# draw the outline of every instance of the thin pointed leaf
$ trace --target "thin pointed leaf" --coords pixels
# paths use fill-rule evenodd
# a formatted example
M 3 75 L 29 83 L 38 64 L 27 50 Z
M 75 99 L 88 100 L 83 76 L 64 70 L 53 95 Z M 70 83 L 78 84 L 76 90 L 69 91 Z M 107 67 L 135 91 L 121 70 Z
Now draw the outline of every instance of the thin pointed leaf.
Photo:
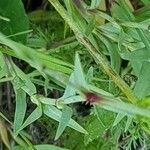
M 71 118 L 72 114 L 72 109 L 69 107 L 65 105 L 64 106 L 62 110 L 61 120 L 60 120 L 58 128 L 56 133 L 55 140 L 57 140 L 61 135 L 64 131 L 68 124 Z
M 13 150 L 29 150 L 26 146 L 26 148 L 21 146 L 16 146 L 11 149 Z
M 84 102 L 85 100 L 86 99 L 82 97 L 79 95 L 74 95 L 76 96 L 72 96 L 65 99 L 62 99 L 64 104 L 68 104 L 80 102 Z
M 6 130 L 6 125 L 5 125 L 3 120 L 0 118 L 0 136 L 2 140 L 8 149 L 10 149 L 10 145 L 8 137 L 7 128 Z
M 148 109 L 144 109 L 134 105 L 130 103 L 126 103 L 118 100 L 106 99 L 108 100 L 104 100 L 100 102 L 98 106 L 110 111 L 112 111 L 118 113 L 122 113 L 133 116 L 134 117 L 136 115 L 144 116 L 149 118 L 150 116 L 150 110 Z
M 63 94 L 63 97 L 61 97 L 65 99 L 66 98 L 70 97 L 70 96 L 72 96 L 76 94 L 76 92 L 74 88 L 71 84 L 75 85 L 74 72 L 71 75 L 69 79 L 69 84 L 66 86 L 64 94 Z M 70 83 L 72 83 L 70 84 Z
M 44 110 L 44 114 L 57 121 L 60 122 L 62 114 L 62 112 L 58 109 L 55 107 L 51 105 L 47 105 L 45 106 L 43 112 Z M 68 126 L 79 132 L 86 134 L 87 134 L 87 131 L 84 129 L 76 122 L 72 119 L 70 119 Z
M 42 145 L 37 145 L 35 146 L 36 150 L 69 150 L 67 149 L 63 148 L 52 145 L 44 144 Z
M 26 93 L 21 89 L 15 89 L 16 99 L 16 106 L 15 110 L 14 125 L 14 134 L 17 135 L 17 132 L 20 128 L 23 123 L 25 116 L 27 104 L 26 103 Z
M 86 80 L 89 84 L 92 80 L 93 76 L 93 67 L 91 66 L 88 71 L 86 76 Z
M 75 66 L 74 73 L 74 77 L 77 87 L 80 86 L 78 87 L 83 87 L 83 88 L 87 89 L 87 83 L 86 83 L 83 71 L 80 61 L 78 53 L 76 53 L 75 60 Z
M 17 78 L 16 76 L 13 82 L 14 86 L 19 86 L 17 87 L 15 88 L 21 88 L 27 93 L 30 95 L 32 95 L 36 93 L 36 88 L 32 82 L 31 81 L 29 77 L 19 68 L 13 63 L 13 67 L 15 70 L 16 75 L 17 73 Z M 21 86 L 20 84 L 21 82 Z
M 4 59 L 3 55 L 0 51 L 0 79 L 6 75 L 7 73 L 7 69 Z
M 143 98 L 150 95 L 150 89 L 149 91 L 150 87 L 150 82 L 149 78 L 150 70 L 150 62 L 145 61 L 142 66 L 139 77 L 138 81 L 137 81 L 135 86 L 134 91 L 137 97 L 142 98 Z
M 113 124 L 113 127 L 117 125 L 126 115 L 122 113 L 121 113 L 117 114 L 117 115 Z
M 129 128 L 129 127 L 131 124 L 133 120 L 133 117 L 131 116 L 127 116 L 127 120 L 125 128 L 125 132 L 127 132 Z
M 40 104 L 29 116 L 23 124 L 20 129 L 21 130 L 28 126 L 28 125 L 32 123 L 38 119 L 42 116 L 42 108 Z

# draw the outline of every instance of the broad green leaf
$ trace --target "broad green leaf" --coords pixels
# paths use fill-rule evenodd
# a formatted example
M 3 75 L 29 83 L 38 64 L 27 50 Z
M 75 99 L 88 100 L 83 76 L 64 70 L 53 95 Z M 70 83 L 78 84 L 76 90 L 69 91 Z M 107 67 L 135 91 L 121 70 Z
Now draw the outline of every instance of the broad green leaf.
M 25 31 L 29 29 L 29 24 L 27 16 L 26 16 L 23 4 L 21 0 L 13 0 L 13 2 L 10 0 L 4 0 L 6 1 L 1 0 L 0 3 L 0 14 L 1 16 L 9 19 L 9 21 L 3 20 L 0 19 L 0 30 L 3 34 L 8 35 L 12 35 L 20 32 Z M 26 41 L 26 34 L 22 35 L 20 35 L 12 37 L 15 41 L 19 41 L 24 42 Z
M 145 61 L 142 66 L 139 76 L 139 78 L 135 86 L 134 91 L 137 97 L 142 98 L 143 98 L 150 95 L 150 89 L 149 91 L 150 87 L 150 82 L 149 78 L 150 70 L 150 62 L 147 62 Z
M 23 129 L 28 126 L 28 125 L 32 123 L 38 119 L 42 116 L 42 107 L 40 104 L 29 116 L 25 121 L 22 126 L 21 126 L 19 131 Z
M 69 107 L 65 105 L 64 104 L 62 111 L 62 113 L 58 128 L 56 133 L 55 140 L 57 140 L 61 135 L 64 131 L 68 124 L 71 118 L 72 114 L 72 109 Z
M 17 135 L 18 133 L 18 131 L 23 123 L 25 116 L 27 104 L 26 103 L 26 93 L 21 89 L 15 89 L 16 101 L 15 115 L 14 118 L 14 129 L 13 127 L 14 131 L 14 134 Z
M 43 108 L 44 114 L 57 121 L 60 122 L 62 114 L 62 112 L 58 109 L 55 107 L 51 105 L 48 105 L 44 106 L 44 110 Z M 74 130 L 78 130 L 77 131 L 82 133 L 87 134 L 86 130 L 82 128 L 79 124 L 72 119 L 70 119 L 68 126 L 74 129 Z
M 59 147 L 52 145 L 44 144 L 43 145 L 39 145 L 33 146 L 37 149 L 35 150 L 69 150 L 64 148 Z

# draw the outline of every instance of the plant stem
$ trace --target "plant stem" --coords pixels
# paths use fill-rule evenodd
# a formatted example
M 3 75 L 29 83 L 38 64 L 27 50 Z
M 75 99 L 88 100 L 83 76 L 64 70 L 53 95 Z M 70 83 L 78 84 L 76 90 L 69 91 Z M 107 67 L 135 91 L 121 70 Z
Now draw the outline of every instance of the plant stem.
M 55 8 L 62 17 L 68 24 L 72 30 L 73 30 L 76 36 L 76 37 L 79 41 L 81 43 L 86 47 L 89 52 L 93 57 L 96 62 L 97 63 L 103 68 L 106 73 L 114 82 L 126 96 L 130 102 L 135 103 L 136 103 L 137 99 L 134 94 L 132 90 L 129 87 L 122 79 L 111 67 L 108 61 L 103 53 L 97 50 L 92 43 L 89 38 L 82 33 L 78 28 L 76 25 L 76 22 L 75 22 L 71 19 L 69 15 L 62 5 L 60 4 L 58 0 L 48 0 Z

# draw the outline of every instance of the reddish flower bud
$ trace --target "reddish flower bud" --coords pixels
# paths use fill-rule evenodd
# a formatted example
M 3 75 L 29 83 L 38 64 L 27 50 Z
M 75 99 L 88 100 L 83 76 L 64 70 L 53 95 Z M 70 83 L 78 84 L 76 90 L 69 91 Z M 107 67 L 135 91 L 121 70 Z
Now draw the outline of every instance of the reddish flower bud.
M 94 93 L 90 92 L 86 93 L 85 94 L 86 100 L 86 104 L 89 103 L 91 104 L 94 103 L 101 101 L 103 98 L 99 96 Z

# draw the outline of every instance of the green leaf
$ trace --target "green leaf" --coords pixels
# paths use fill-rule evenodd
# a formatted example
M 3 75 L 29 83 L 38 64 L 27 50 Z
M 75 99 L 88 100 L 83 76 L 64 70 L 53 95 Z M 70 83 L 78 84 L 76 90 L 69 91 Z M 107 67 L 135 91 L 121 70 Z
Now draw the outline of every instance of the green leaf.
M 41 95 L 34 95 L 32 96 L 31 97 L 31 101 L 36 104 L 39 105 L 39 103 L 42 103 L 48 105 L 55 105 L 56 103 L 56 99 L 48 98 Z
M 85 145 L 87 145 L 93 141 L 94 140 L 98 138 L 100 138 L 100 135 L 101 137 L 103 133 L 105 129 L 105 128 L 100 120 L 99 120 L 95 117 L 94 116 L 90 116 L 90 118 L 89 118 L 87 123 L 86 124 L 86 129 L 89 134 L 85 135 L 84 137 L 84 141 Z
M 128 27 L 141 29 L 148 30 L 149 25 L 146 21 L 145 23 L 143 22 L 144 23 L 140 22 L 141 23 L 137 22 L 139 23 L 133 22 L 124 22 L 120 24 L 123 26 L 124 26 Z M 148 21 L 150 22 L 150 18 Z
M 85 77 L 83 71 L 80 61 L 78 53 L 76 53 L 75 60 L 74 76 L 74 79 L 77 87 L 84 87 L 82 88 L 87 89 L 88 85 L 87 87 L 87 84 L 85 80 Z
M 6 78 L 8 77 L 0 79 L 0 83 L 5 82 L 11 81 L 15 78 L 11 77 Z
M 113 124 L 113 127 L 117 125 L 126 115 L 123 113 L 118 113 Z
M 59 125 L 56 133 L 55 140 L 57 140 L 61 135 L 64 131 L 68 124 L 71 118 L 72 114 L 72 109 L 69 107 L 65 105 L 64 105 L 62 110 L 62 114 L 61 119 L 59 123 Z
M 101 108 L 96 106 L 95 104 L 94 106 L 93 115 L 89 116 L 88 120 L 85 127 L 87 131 L 90 134 L 85 135 L 84 140 L 86 145 L 91 143 L 92 144 L 91 142 L 97 139 L 101 141 L 102 139 L 100 138 L 104 136 L 102 135 L 104 135 L 106 130 L 107 130 L 111 127 L 114 120 L 114 114 L 111 112 L 109 112 Z
M 133 116 L 138 115 L 146 117 L 150 117 L 150 110 L 148 109 L 144 109 L 139 107 L 132 104 L 123 102 L 118 99 L 110 99 L 106 98 L 108 99 L 101 101 L 98 105 L 98 107 L 101 107 L 109 111 L 110 111 L 118 113 L 122 113 L 135 117 Z
M 36 88 L 32 82 L 31 81 L 29 77 L 19 68 L 13 63 L 13 65 L 15 72 L 17 76 L 15 78 L 13 82 L 14 86 L 19 86 L 15 88 L 21 88 L 27 93 L 31 96 L 32 95 L 36 93 Z
M 0 79 L 7 74 L 7 67 L 4 60 L 3 54 L 0 52 Z
M 45 105 L 43 110 L 45 115 L 46 115 L 51 118 L 59 122 L 60 122 L 62 114 L 62 112 L 58 109 L 55 107 L 51 105 Z M 74 130 L 78 130 L 77 131 L 82 133 L 87 134 L 86 130 L 82 128 L 79 124 L 72 119 L 70 119 L 68 126 L 74 129 Z
M 149 91 L 150 87 L 150 82 L 149 78 L 150 70 L 150 62 L 144 62 L 143 64 L 140 72 L 138 81 L 136 83 L 134 91 L 137 97 L 142 98 L 146 97 L 146 96 L 150 95 L 150 89 Z
M 92 17 L 89 22 L 87 28 L 85 30 L 85 35 L 88 36 L 91 34 L 94 29 L 96 24 L 96 20 L 95 17 Z
M 0 116 L 0 136 L 2 141 L 8 149 L 10 149 L 10 145 L 8 137 L 7 127 L 4 122 L 1 118 Z
M 63 102 L 64 104 L 68 104 L 80 102 L 84 102 L 85 100 L 85 98 L 79 95 L 74 95 L 76 96 L 72 96 L 64 99 L 62 98 L 64 97 L 60 98 Z
M 127 120 L 125 128 L 125 132 L 127 132 L 133 120 L 133 117 L 129 116 L 127 116 Z
M 59 147 L 52 145 L 44 144 L 43 145 L 39 145 L 33 146 L 37 149 L 35 150 L 69 150 L 64 148 Z
M 25 116 L 27 104 L 26 103 L 26 93 L 21 89 L 15 89 L 16 99 L 16 106 L 15 110 L 14 123 L 14 133 L 16 137 L 18 133 L 18 131 L 23 123 Z
M 22 126 L 21 126 L 19 131 L 20 131 L 30 124 L 37 120 L 38 119 L 42 116 L 42 108 L 40 104 L 29 116 L 25 121 Z
M 11 149 L 14 150 L 29 150 L 26 146 L 26 148 L 21 146 L 15 146 Z
M 27 16 L 26 16 L 23 4 L 21 0 L 13 0 L 13 2 L 10 0 L 6 0 L 4 1 L 0 1 L 0 14 L 1 16 L 9 19 L 11 21 L 1 20 L 0 18 L 0 30 L 3 34 L 8 35 L 12 35 L 20 32 L 25 31 L 29 29 L 29 24 Z M 26 34 L 22 35 L 15 36 L 12 38 L 16 41 L 26 42 Z
M 120 57 L 116 46 L 108 40 L 98 32 L 96 32 L 96 33 L 99 38 L 105 45 L 109 53 L 111 60 L 111 65 L 113 69 L 115 69 L 116 72 L 119 72 L 120 70 L 120 62 L 121 64 L 120 60 L 121 62 Z
M 98 8 L 99 4 L 100 6 L 101 0 L 92 0 L 91 3 L 91 4 L 90 8 L 93 9 Z
M 71 16 L 75 23 L 76 21 L 77 23 L 77 25 L 78 29 L 82 31 L 82 32 L 86 30 L 85 29 L 87 26 L 86 22 L 82 15 L 84 15 L 85 10 L 84 9 L 84 5 L 83 7 L 82 3 L 79 2 L 79 4 L 74 1 L 74 2 L 69 0 L 65 0 L 64 2 L 66 6 L 68 13 L 70 13 Z
M 124 53 L 121 54 L 121 55 L 123 59 L 130 60 L 131 64 L 133 68 L 133 70 L 137 77 L 138 76 L 139 78 L 141 71 L 142 67 L 144 62 L 149 61 L 150 54 L 147 52 L 146 48 L 142 49 L 140 49 L 135 51 Z
M 57 71 L 51 70 L 47 70 L 49 69 L 45 70 L 45 73 L 50 76 L 50 78 L 53 82 L 62 87 L 66 87 L 65 86 L 68 82 L 69 78 L 68 75 L 65 74 Z
M 134 16 L 131 11 L 132 11 L 128 4 L 126 3 L 130 3 L 129 0 L 125 1 L 119 0 L 118 3 L 119 1 L 119 6 L 116 2 L 113 6 L 112 9 L 112 16 L 117 19 L 119 19 L 125 21 L 130 21 L 134 20 Z
M 13 50 L 7 49 L 0 49 L 2 52 L 7 54 L 18 58 L 25 61 L 31 65 L 31 66 L 35 68 L 42 74 L 43 72 L 43 66 L 44 68 L 46 67 L 50 69 L 66 73 L 71 73 L 72 71 L 72 69 L 70 68 L 74 67 L 70 64 L 58 59 L 53 57 L 49 55 L 44 54 L 40 52 L 37 52 L 36 50 L 26 46 L 20 43 L 15 42 L 7 38 L 2 34 L 0 32 L 0 43 L 5 45 L 11 48 Z
M 76 94 L 76 91 L 73 85 L 75 85 L 74 72 L 73 72 L 70 77 L 69 79 L 69 83 L 67 85 L 65 89 L 65 91 L 62 97 L 62 99 L 65 99 Z M 72 84 L 72 85 L 71 86 L 71 84 Z
M 141 0 L 145 5 L 149 5 L 150 3 L 150 1 L 148 0 Z
M 93 70 L 94 70 L 92 66 L 91 66 L 88 71 L 86 77 L 86 79 L 87 83 L 91 83 L 92 82 L 93 74 Z

